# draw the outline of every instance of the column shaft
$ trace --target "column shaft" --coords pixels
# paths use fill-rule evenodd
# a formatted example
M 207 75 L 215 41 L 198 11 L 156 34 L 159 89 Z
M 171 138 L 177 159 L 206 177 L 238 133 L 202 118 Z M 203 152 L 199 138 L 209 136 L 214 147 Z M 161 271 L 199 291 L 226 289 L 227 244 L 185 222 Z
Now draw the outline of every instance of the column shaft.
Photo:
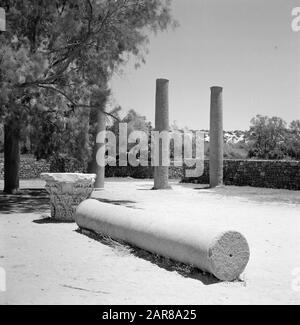
M 168 89 L 169 87 L 169 81 L 165 79 L 158 79 L 156 82 L 156 105 L 155 126 L 155 130 L 161 132 L 165 131 L 169 132 L 169 97 L 168 99 L 169 93 Z M 168 182 L 169 176 L 169 166 L 162 166 L 162 159 L 163 155 L 169 154 L 169 146 L 164 148 L 160 140 L 159 149 L 159 166 L 154 167 L 154 189 L 156 190 L 169 189 L 170 187 Z M 168 150 L 168 152 L 165 151 Z
M 105 166 L 100 166 L 97 162 L 96 164 L 96 175 L 97 175 L 95 183 L 95 189 L 103 189 L 105 184 Z M 106 131 L 106 117 L 104 113 L 99 109 L 97 115 L 97 135 L 101 132 Z M 105 147 L 105 144 L 101 143 L 96 143 L 96 153 L 102 152 L 103 153 L 105 159 L 105 150 L 101 150 L 104 145 Z
M 210 145 L 209 149 L 210 157 L 209 169 L 210 179 L 210 184 L 211 188 L 223 185 L 223 154 L 224 150 L 223 148 L 224 144 L 223 123 L 223 102 L 222 95 L 223 89 L 220 87 L 211 87 L 211 100 L 210 123 Z

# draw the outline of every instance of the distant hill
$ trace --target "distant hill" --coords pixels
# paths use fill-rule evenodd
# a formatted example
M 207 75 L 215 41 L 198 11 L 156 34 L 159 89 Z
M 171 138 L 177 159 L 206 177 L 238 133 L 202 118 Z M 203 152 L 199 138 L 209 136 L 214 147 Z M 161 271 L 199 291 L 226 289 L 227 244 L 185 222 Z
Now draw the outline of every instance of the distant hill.
M 224 149 L 224 158 L 227 159 L 247 159 L 248 157 L 248 144 L 246 140 L 246 131 L 237 130 L 235 131 L 224 131 L 224 138 L 225 142 Z M 208 130 L 200 130 L 205 133 L 205 157 L 209 159 L 209 142 L 210 138 Z
M 224 135 L 225 143 L 231 144 L 246 143 L 246 131 L 237 130 L 235 131 L 224 131 Z M 200 130 L 205 133 L 205 142 L 209 142 L 210 139 L 209 132 L 208 130 Z

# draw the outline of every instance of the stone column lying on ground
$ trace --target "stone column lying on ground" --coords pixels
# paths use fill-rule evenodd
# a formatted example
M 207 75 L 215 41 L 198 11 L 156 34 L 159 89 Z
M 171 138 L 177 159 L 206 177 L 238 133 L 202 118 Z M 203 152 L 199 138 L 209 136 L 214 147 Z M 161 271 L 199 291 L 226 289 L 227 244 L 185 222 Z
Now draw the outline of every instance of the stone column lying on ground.
M 96 175 L 92 174 L 64 173 L 41 173 L 41 179 L 46 181 L 46 190 L 50 195 L 51 217 L 56 220 L 63 221 L 75 221 L 75 212 L 78 205 L 83 201 L 90 197 L 90 196 L 93 191 Z
M 222 95 L 223 89 L 220 87 L 211 87 L 211 100 L 210 123 L 210 138 L 209 157 L 210 161 L 209 165 L 210 183 L 210 187 L 214 188 L 223 185 L 223 148 L 224 144 L 223 123 L 223 108 Z
M 156 90 L 155 123 L 155 131 L 163 132 L 164 131 L 169 132 L 169 100 L 168 95 L 169 80 L 165 79 L 157 79 L 156 84 Z M 163 157 L 169 155 L 169 146 L 164 147 L 160 140 L 159 149 L 159 166 L 154 167 L 154 189 L 157 190 L 170 189 L 169 182 L 169 166 L 163 166 Z M 165 151 L 168 150 L 168 152 Z
M 197 267 L 202 270 L 210 273 L 220 280 L 225 281 L 232 281 L 238 278 L 245 268 L 249 260 L 250 253 L 248 244 L 243 235 L 235 231 L 220 231 L 194 222 L 190 223 L 183 218 L 181 220 L 173 221 L 161 215 L 153 215 L 144 211 L 106 204 L 93 199 L 89 199 L 81 203 L 78 207 L 76 213 L 76 222 L 81 229 L 89 230 L 102 235 L 111 237 L 113 239 L 128 243 L 140 248 L 165 257 Z

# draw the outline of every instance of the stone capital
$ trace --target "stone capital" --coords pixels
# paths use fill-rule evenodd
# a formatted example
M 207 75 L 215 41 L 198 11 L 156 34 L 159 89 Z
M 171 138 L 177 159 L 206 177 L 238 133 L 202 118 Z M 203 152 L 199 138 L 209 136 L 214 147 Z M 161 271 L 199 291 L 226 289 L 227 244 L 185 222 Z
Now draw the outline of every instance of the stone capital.
M 46 189 L 50 196 L 51 216 L 54 219 L 64 221 L 74 221 L 75 213 L 77 207 L 81 202 L 90 197 L 91 193 L 93 192 L 96 175 L 92 174 L 66 173 L 41 173 L 41 179 L 46 181 Z

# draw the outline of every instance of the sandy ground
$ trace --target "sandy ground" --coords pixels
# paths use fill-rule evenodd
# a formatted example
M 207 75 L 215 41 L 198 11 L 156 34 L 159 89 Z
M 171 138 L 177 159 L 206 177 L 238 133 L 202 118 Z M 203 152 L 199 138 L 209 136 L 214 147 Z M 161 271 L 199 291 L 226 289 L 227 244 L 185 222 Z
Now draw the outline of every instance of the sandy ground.
M 152 181 L 109 180 L 104 191 L 93 194 L 105 202 L 154 211 L 159 217 L 189 219 L 202 223 L 241 231 L 248 239 L 251 250 L 251 259 L 240 281 L 229 283 L 218 282 L 215 278 L 197 271 L 190 272 L 178 269 L 171 263 L 160 262 L 158 259 L 136 254 L 126 247 L 105 242 L 100 242 L 77 232 L 77 226 L 72 223 L 52 223 L 44 217 L 49 213 L 47 194 L 40 190 L 45 184 L 41 181 L 25 181 L 21 183 L 27 195 L 21 197 L 0 195 L 0 266 L 6 270 L 7 290 L 0 293 L 0 304 L 300 304 L 300 283 L 293 272 L 300 274 L 300 192 L 242 187 L 244 188 L 230 187 L 214 190 L 206 189 L 201 186 L 179 184 L 174 181 L 172 191 L 151 191 Z M 0 180 L 0 190 L 4 186 Z

